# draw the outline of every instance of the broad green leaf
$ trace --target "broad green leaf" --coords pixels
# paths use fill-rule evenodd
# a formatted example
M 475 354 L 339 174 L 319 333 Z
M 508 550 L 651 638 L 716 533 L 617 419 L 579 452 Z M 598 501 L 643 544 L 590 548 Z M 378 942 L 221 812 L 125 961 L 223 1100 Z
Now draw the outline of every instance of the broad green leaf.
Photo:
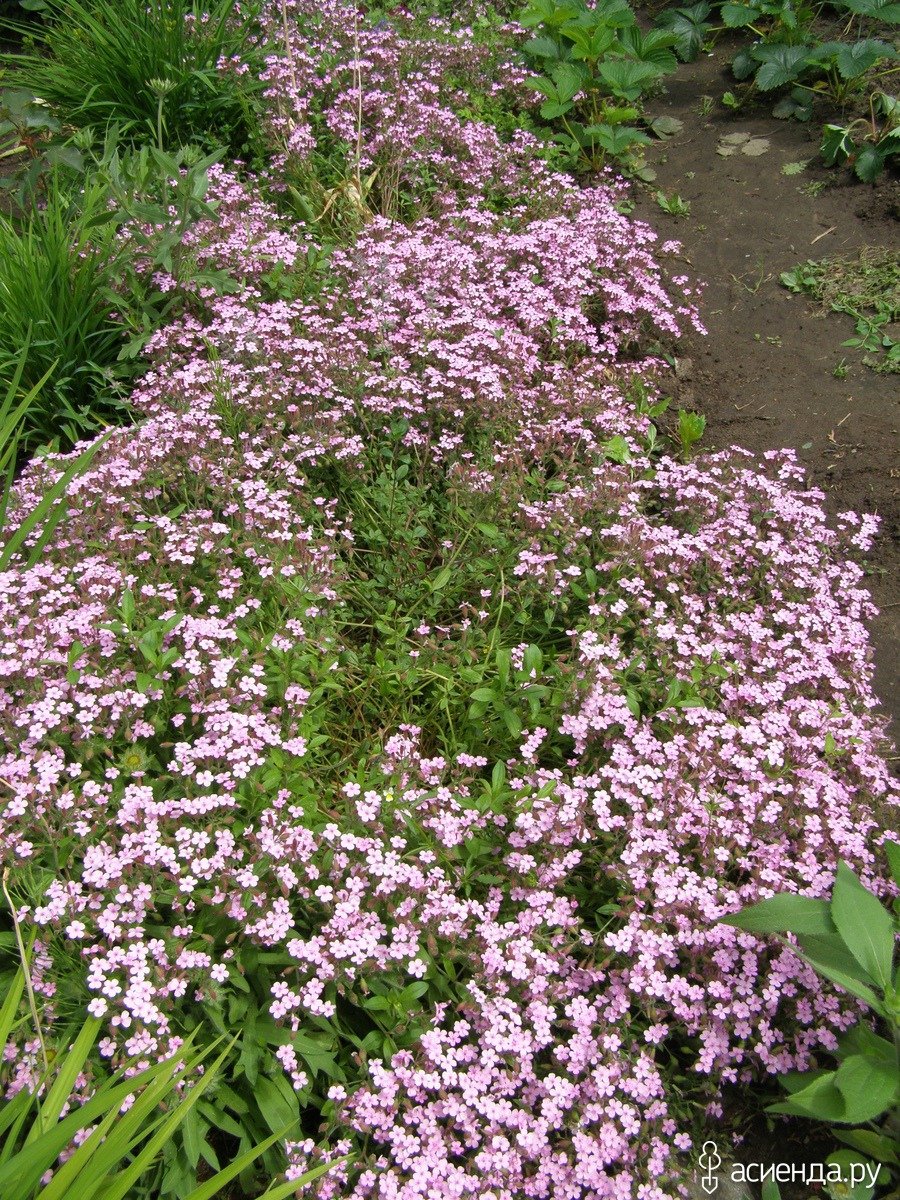
M 885 1066 L 889 1070 L 898 1071 L 898 1050 L 894 1043 L 879 1035 L 866 1022 L 861 1021 L 845 1034 L 839 1043 L 838 1056 L 841 1060 L 852 1055 L 862 1055 Z
M 827 901 L 790 894 L 781 894 L 761 901 L 723 919 L 723 923 L 754 933 L 803 933 L 822 935 L 836 932 Z
M 897 53 L 885 42 L 875 39 L 865 39 L 858 42 L 841 45 L 834 56 L 840 76 L 845 79 L 854 79 L 863 75 L 882 59 L 894 59 Z
M 602 450 L 606 458 L 615 463 L 623 465 L 631 462 L 631 454 L 626 440 L 620 435 L 616 435 L 602 445 Z
M 753 57 L 749 48 L 743 46 L 732 58 L 731 67 L 732 73 L 737 80 L 742 81 L 752 76 L 757 69 L 757 62 Z M 723 103 L 730 107 L 735 108 L 739 107 L 739 102 L 734 98 L 733 93 L 727 92 L 723 97 Z M 730 102 L 726 97 L 731 97 Z
M 622 31 L 619 36 L 620 44 L 627 55 L 637 61 L 653 65 L 659 72 L 668 73 L 677 70 L 677 59 L 671 48 L 675 45 L 676 37 L 674 33 L 654 28 L 644 33 L 635 25 Z
M 891 24 L 900 22 L 900 5 L 893 0 L 839 0 L 839 6 L 851 12 L 876 19 Z
M 546 120 L 554 120 L 565 115 L 572 110 L 573 106 L 571 102 L 546 101 L 540 108 L 540 115 Z
M 893 880 L 896 885 L 900 888 L 900 843 L 892 840 L 885 840 L 883 846 L 888 862 Z
M 552 58 L 556 59 L 560 57 L 560 47 L 554 39 L 544 36 L 540 36 L 532 39 L 523 45 L 523 50 L 529 55 L 533 57 Z
M 753 48 L 752 55 L 755 60 L 762 63 L 755 75 L 755 82 L 760 91 L 768 91 L 795 81 L 802 73 L 808 61 L 808 48 L 804 46 L 792 46 L 780 44 L 769 46 L 761 46 Z
M 867 981 L 868 977 L 853 956 L 848 954 L 845 947 L 835 945 L 834 936 L 820 937 L 809 935 L 800 935 L 798 952 L 818 973 L 865 1002 L 877 1013 L 883 1016 L 885 1011 L 880 999 Z
M 759 9 L 751 5 L 740 3 L 726 3 L 721 6 L 721 15 L 726 28 L 739 28 L 750 24 L 759 19 L 761 13 Z
M 296 1094 L 284 1075 L 278 1076 L 259 1075 L 254 1092 L 254 1098 L 269 1129 L 273 1132 L 299 1120 L 299 1103 Z
M 831 1077 L 835 1072 L 822 1069 L 816 1070 L 786 1072 L 779 1075 L 779 1081 L 789 1094 L 793 1094 L 808 1087 L 817 1080 L 826 1076 Z
M 844 1120 L 845 1103 L 842 1095 L 834 1083 L 834 1073 L 829 1072 L 815 1080 L 807 1087 L 793 1093 L 787 1100 L 767 1106 L 766 1111 L 808 1117 L 822 1121 L 840 1121 Z
M 855 146 L 848 128 L 827 124 L 823 128 L 823 139 L 820 146 L 820 152 L 825 163 L 829 166 L 844 163 L 855 151 Z
M 900 1087 L 896 1061 L 889 1065 L 878 1059 L 872 1059 L 863 1055 L 851 1055 L 840 1066 L 834 1077 L 834 1083 L 845 1099 L 845 1115 L 843 1119 L 847 1124 L 863 1124 L 878 1117 L 896 1104 Z
M 865 1169 L 873 1164 L 853 1150 L 840 1150 L 828 1155 L 825 1161 L 829 1168 L 838 1165 L 841 1169 L 841 1182 L 830 1186 L 826 1189 L 833 1200 L 871 1200 L 875 1189 L 868 1181 L 871 1176 Z M 889 1174 L 883 1171 L 872 1171 L 876 1176 L 883 1175 L 886 1182 Z M 856 1182 L 857 1175 L 861 1176 L 860 1181 Z M 863 1170 L 859 1171 L 860 1166 Z
M 837 1128 L 832 1131 L 835 1137 L 846 1144 L 864 1153 L 878 1162 L 894 1166 L 900 1166 L 896 1143 L 890 1138 L 869 1130 L 842 1130 Z
M 580 10 L 562 25 L 562 32 L 568 34 L 574 26 L 590 29 L 606 27 L 616 29 L 626 28 L 634 24 L 636 20 L 634 12 L 627 0 L 603 0 L 603 3 L 591 9 L 587 9 L 584 5 L 580 5 Z
M 500 714 L 503 721 L 512 737 L 516 738 L 522 733 L 522 723 L 519 716 L 514 710 L 507 707 L 502 709 Z
M 835 925 L 848 948 L 862 967 L 884 991 L 889 987 L 891 980 L 895 941 L 892 918 L 874 895 L 865 888 L 851 870 L 843 862 L 838 865 L 831 903 L 831 914 Z
M 883 172 L 885 165 L 885 160 L 880 147 L 867 142 L 861 148 L 854 161 L 854 171 L 858 178 L 864 182 L 874 183 Z
M 577 64 L 565 62 L 552 67 L 551 74 L 557 89 L 557 99 L 561 102 L 571 101 L 584 87 L 589 76 L 586 68 Z
M 617 36 L 612 28 L 596 28 L 590 31 L 582 29 L 567 27 L 564 31 L 573 44 L 572 57 L 577 60 L 597 61 L 613 47 Z
M 431 583 L 431 591 L 437 591 L 442 590 L 450 581 L 453 575 L 453 569 L 448 566 L 441 569 Z
M 659 79 L 661 73 L 658 68 L 651 64 L 641 62 L 608 60 L 598 65 L 598 74 L 610 92 L 617 97 L 630 101 L 636 101 L 644 91 Z

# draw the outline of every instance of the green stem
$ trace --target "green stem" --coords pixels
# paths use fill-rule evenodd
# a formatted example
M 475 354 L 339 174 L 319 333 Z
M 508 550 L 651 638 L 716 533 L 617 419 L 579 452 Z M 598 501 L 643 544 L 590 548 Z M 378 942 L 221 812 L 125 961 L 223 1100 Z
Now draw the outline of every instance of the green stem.
M 41 1027 L 35 995 L 31 978 L 30 967 L 15 907 L 9 893 L 7 885 L 9 873 L 8 867 L 3 870 L 2 881 L 2 891 L 9 907 L 14 927 L 14 932 L 21 962 L 30 1010 L 36 1033 L 41 1049 L 45 1072 L 49 1077 L 50 1069 L 47 1051 Z

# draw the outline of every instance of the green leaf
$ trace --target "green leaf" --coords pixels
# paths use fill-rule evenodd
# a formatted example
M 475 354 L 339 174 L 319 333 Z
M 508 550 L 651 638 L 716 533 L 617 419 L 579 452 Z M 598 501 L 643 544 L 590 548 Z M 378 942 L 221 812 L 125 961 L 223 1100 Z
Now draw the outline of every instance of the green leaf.
M 551 58 L 558 59 L 560 56 L 560 47 L 554 39 L 546 36 L 540 36 L 532 39 L 525 43 L 523 50 L 532 57 Z
M 571 102 L 566 102 L 562 103 L 554 101 L 546 101 L 540 108 L 540 115 L 546 120 L 554 120 L 565 115 L 572 110 L 573 106 Z
M 894 1044 L 876 1033 L 866 1022 L 860 1022 L 845 1034 L 841 1040 L 838 1050 L 838 1058 L 843 1059 L 853 1054 L 860 1054 L 882 1063 L 890 1070 L 897 1070 L 898 1051 Z
M 652 64 L 632 61 L 618 61 L 608 60 L 599 64 L 597 73 L 614 96 L 630 101 L 636 101 L 646 89 L 658 80 L 662 72 Z
M 674 48 L 679 58 L 684 62 L 694 61 L 702 49 L 705 37 L 710 28 L 705 19 L 710 11 L 708 4 L 698 4 L 689 9 L 681 9 L 674 12 L 661 14 L 658 23 L 675 35 Z
M 511 653 L 507 648 L 502 648 L 497 651 L 495 658 L 501 689 L 505 689 L 508 684 L 511 667 Z
M 509 708 L 503 708 L 500 715 L 503 721 L 512 737 L 516 738 L 522 733 L 522 723 L 520 718 L 514 710 Z
M 803 1116 L 822 1121 L 843 1121 L 845 1109 L 844 1098 L 834 1083 L 834 1073 L 829 1072 L 816 1079 L 807 1087 L 796 1091 L 785 1101 L 767 1106 L 766 1112 Z
M 726 3 L 721 6 L 721 15 L 726 28 L 740 28 L 752 23 L 760 18 L 761 14 L 759 9 L 751 5 L 740 3 Z
M 572 56 L 578 60 L 597 61 L 613 47 L 616 37 L 614 30 L 610 28 L 598 27 L 592 30 L 587 30 L 574 27 L 568 27 L 563 31 L 573 44 Z
M 867 142 L 862 147 L 856 157 L 854 164 L 854 171 L 858 178 L 864 182 L 874 183 L 883 172 L 885 164 L 884 156 L 879 146 Z
M 883 847 L 888 861 L 893 881 L 900 888 L 900 843 L 892 840 L 885 840 Z
M 832 1131 L 835 1137 L 881 1163 L 893 1166 L 900 1166 L 896 1145 L 890 1138 L 868 1130 L 842 1130 L 837 1128 Z
M 847 865 L 842 862 L 838 864 L 831 905 L 831 915 L 837 929 L 851 953 L 867 973 L 884 991 L 890 987 L 894 952 L 894 931 L 892 918 L 874 895 L 865 888 Z
M 77 1077 L 81 1072 L 93 1046 L 101 1026 L 101 1021 L 89 1017 L 85 1021 L 76 1039 L 65 1055 L 61 1056 L 58 1073 L 49 1091 L 41 1104 L 41 1116 L 44 1127 L 48 1128 L 57 1122 L 63 1107 L 70 1099 Z
M 855 151 L 855 146 L 848 128 L 827 124 L 823 128 L 823 139 L 820 146 L 820 154 L 828 166 L 844 163 Z
M 659 29 L 652 29 L 644 33 L 637 24 L 622 31 L 619 37 L 620 45 L 628 56 L 638 61 L 651 64 L 661 73 L 668 73 L 677 70 L 677 59 L 671 48 L 675 45 L 677 38 L 673 32 Z
M 781 894 L 761 901 L 723 919 L 722 922 L 753 933 L 804 933 L 818 935 L 834 934 L 835 930 L 827 901 L 790 894 Z
M 701 438 L 705 430 L 706 424 L 706 416 L 685 410 L 679 410 L 678 417 L 678 435 L 685 453 L 689 452 L 690 448 Z
M 0 1011 L 0 1045 L 5 1045 L 8 1041 L 25 987 L 25 978 L 23 969 L 19 967 L 5 995 L 2 1007 Z
M 798 952 L 817 972 L 865 1002 L 876 1012 L 883 1015 L 884 1009 L 877 995 L 869 985 L 870 981 L 868 976 L 849 952 L 843 942 L 835 943 L 836 935 L 819 936 L 799 935 L 800 946 Z
M 900 5 L 892 0 L 839 0 L 839 6 L 851 12 L 879 20 L 890 24 L 900 22 Z
M 896 1059 L 890 1066 L 879 1060 L 862 1055 L 851 1055 L 840 1066 L 834 1077 L 834 1083 L 845 1099 L 845 1122 L 851 1124 L 862 1124 L 875 1119 L 894 1106 L 900 1093 L 900 1079 L 898 1075 Z
M 583 3 L 579 2 L 577 8 L 573 5 L 568 6 L 573 10 L 570 18 L 562 26 L 562 32 L 569 37 L 573 28 L 603 28 L 622 29 L 634 25 L 636 18 L 628 0 L 604 0 L 603 5 L 588 10 Z
M 846 80 L 858 78 L 863 75 L 882 59 L 892 59 L 897 57 L 894 49 L 885 42 L 870 38 L 853 43 L 840 45 L 835 55 L 835 61 L 841 77 Z
M 476 527 L 490 540 L 497 540 L 500 536 L 500 529 L 495 525 L 490 523 L 478 522 Z
M 626 440 L 620 435 L 616 435 L 603 444 L 602 449 L 604 454 L 610 461 L 623 465 L 631 462 L 631 454 Z
M 828 1166 L 839 1166 L 841 1170 L 841 1179 L 839 1184 L 833 1184 L 825 1189 L 833 1200 L 870 1200 L 874 1193 L 874 1188 L 866 1176 L 865 1168 L 871 1166 L 868 1161 L 853 1150 L 842 1150 L 831 1153 L 825 1160 Z M 854 1167 L 858 1168 L 862 1167 L 860 1183 L 855 1182 L 856 1175 L 853 1170 Z M 879 1174 L 884 1176 L 884 1182 L 888 1179 L 887 1172 L 874 1172 L 877 1183 Z
M 270 1076 L 261 1074 L 258 1078 L 254 1091 L 254 1099 L 267 1126 L 273 1132 L 296 1123 L 299 1119 L 299 1102 L 296 1093 L 283 1075 Z
M 755 75 L 756 86 L 763 92 L 791 83 L 799 77 L 807 64 L 809 52 L 806 46 L 777 45 L 755 47 L 752 52 L 753 58 L 762 63 Z
M 813 110 L 813 94 L 798 87 L 793 89 L 790 94 L 780 99 L 773 108 L 772 113 L 773 117 L 780 120 L 793 119 L 804 123 L 811 119 Z M 783 173 L 787 174 L 792 173 L 787 171 L 782 167 Z M 802 163 L 801 168 L 806 165 Z

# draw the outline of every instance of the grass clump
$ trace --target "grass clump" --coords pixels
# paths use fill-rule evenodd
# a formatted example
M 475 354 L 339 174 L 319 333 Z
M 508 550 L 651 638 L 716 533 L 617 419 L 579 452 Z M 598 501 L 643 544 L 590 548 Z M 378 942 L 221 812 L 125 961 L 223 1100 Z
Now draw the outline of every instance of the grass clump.
M 223 143 L 236 152 L 245 149 L 256 125 L 249 97 L 258 85 L 257 72 L 242 72 L 240 65 L 253 51 L 252 27 L 257 6 L 221 0 L 206 5 L 190 0 L 46 0 L 46 22 L 31 32 L 34 50 L 9 58 L 17 84 L 45 100 L 65 123 L 79 127 L 118 125 L 124 134 L 138 141 L 165 137 L 166 145 L 182 145 L 195 141 L 210 145 Z
M 118 274 L 121 252 L 115 243 L 116 227 L 105 220 L 106 189 L 89 184 L 80 194 L 53 176 L 45 200 L 19 219 L 0 214 L 0 255 L 5 266 L 0 281 L 0 363 L 10 364 L 0 381 L 8 383 L 22 345 L 30 347 L 20 383 L 24 392 L 45 381 L 30 405 L 22 429 L 22 450 L 56 438 L 73 443 L 122 408 L 116 394 L 123 369 L 117 360 L 122 341 L 122 325 L 114 315 L 119 302 L 112 289 Z
M 856 257 L 838 257 L 816 261 L 810 260 L 780 275 L 781 283 L 793 292 L 807 294 L 830 310 L 849 314 L 856 320 L 856 335 L 841 344 L 865 351 L 863 362 L 881 373 L 900 371 L 900 343 L 897 326 L 900 321 L 900 256 L 890 249 L 879 247 L 864 247 Z

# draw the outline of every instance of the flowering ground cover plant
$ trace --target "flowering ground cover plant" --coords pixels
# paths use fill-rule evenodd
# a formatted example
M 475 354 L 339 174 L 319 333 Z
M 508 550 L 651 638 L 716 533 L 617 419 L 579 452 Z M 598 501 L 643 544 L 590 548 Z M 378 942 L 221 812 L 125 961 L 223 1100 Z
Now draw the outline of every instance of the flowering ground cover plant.
M 119 1068 L 131 1072 L 226 1034 L 237 1041 L 139 1194 L 187 1197 L 204 1175 L 277 1133 L 284 1140 L 238 1177 L 244 1194 L 258 1195 L 275 1173 L 335 1164 L 297 1194 L 323 1197 L 656 1198 L 678 1195 L 701 1124 L 721 1118 L 721 1087 L 805 1065 L 859 1018 L 854 999 L 820 983 L 799 956 L 720 920 L 780 890 L 827 896 L 841 860 L 877 892 L 887 889 L 880 840 L 897 804 L 882 757 L 864 623 L 872 609 L 851 554 L 870 544 L 874 519 L 846 513 L 833 529 L 788 451 L 758 461 L 736 450 L 683 461 L 660 434 L 660 342 L 697 323 L 696 293 L 649 228 L 622 215 L 615 179 L 581 190 L 545 165 L 530 134 L 499 131 L 477 116 L 473 93 L 516 104 L 522 77 L 465 29 L 403 13 L 375 21 L 346 4 L 276 3 L 263 12 L 273 192 L 295 215 L 288 222 L 234 170 L 211 168 L 209 196 L 217 215 L 188 229 L 183 246 L 203 270 L 230 272 L 233 289 L 196 287 L 187 310 L 147 343 L 149 367 L 131 399 L 140 424 L 112 434 L 67 490 L 67 506 L 36 563 L 16 554 L 0 577 L 2 731 L 0 837 L 18 924 L 35 932 L 31 976 L 37 1022 L 24 1006 L 2 1055 L 5 1096 L 40 1087 L 42 1039 L 64 1047 L 86 1012 L 105 1026 L 97 1053 L 77 1079 L 76 1104 Z M 10 498 L 6 539 L 67 463 L 53 457 L 31 463 Z

